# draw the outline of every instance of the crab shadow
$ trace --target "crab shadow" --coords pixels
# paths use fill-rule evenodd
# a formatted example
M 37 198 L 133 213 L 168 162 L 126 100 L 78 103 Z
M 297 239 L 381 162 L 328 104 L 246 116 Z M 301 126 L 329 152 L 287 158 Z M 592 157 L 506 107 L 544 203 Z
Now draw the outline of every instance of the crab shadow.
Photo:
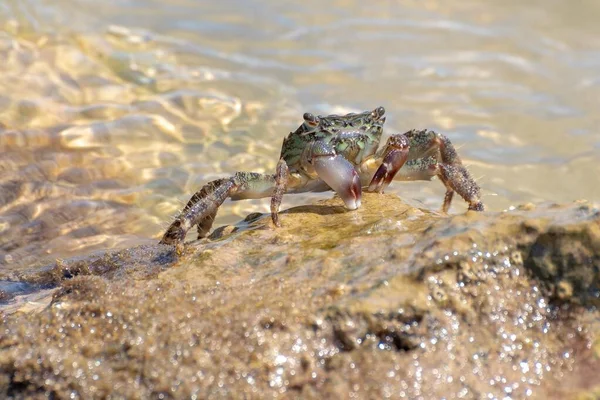
M 238 234 L 245 231 L 264 229 L 268 229 L 274 227 L 270 221 L 271 217 L 270 213 L 262 213 L 256 212 L 247 215 L 244 219 L 239 222 L 232 225 L 226 225 L 217 228 L 206 238 L 211 241 L 222 240 L 229 237 L 233 234 Z M 331 205 L 316 205 L 303 205 L 291 208 L 280 212 L 280 215 L 309 214 L 321 215 L 322 216 L 337 214 L 342 214 L 351 212 L 343 206 Z M 204 239 L 198 239 L 196 243 L 203 241 Z

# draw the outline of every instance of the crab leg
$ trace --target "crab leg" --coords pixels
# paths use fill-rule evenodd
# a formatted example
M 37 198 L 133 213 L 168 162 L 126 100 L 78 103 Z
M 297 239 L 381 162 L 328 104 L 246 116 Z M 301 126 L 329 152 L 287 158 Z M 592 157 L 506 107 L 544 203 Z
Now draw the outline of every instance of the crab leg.
M 439 156 L 436 170 L 436 174 L 442 181 L 446 187 L 446 192 L 442 209 L 445 213 L 449 210 L 453 196 L 454 191 L 458 193 L 469 205 L 469 210 L 484 211 L 484 206 L 481 200 L 480 188 L 463 164 L 450 140 L 445 136 L 430 130 L 413 130 L 406 133 L 410 141 L 412 147 L 416 148 L 415 157 L 419 154 L 424 155 L 431 152 Z
M 275 180 L 275 189 L 273 195 L 271 199 L 271 214 L 272 220 L 275 226 L 280 227 L 281 225 L 279 219 L 279 210 L 282 200 L 284 194 L 287 188 L 289 175 L 289 170 L 286 162 L 282 157 L 277 165 L 276 169 Z
M 341 155 L 337 154 L 333 148 L 329 145 L 320 141 L 314 143 L 311 149 L 310 160 L 318 176 L 338 194 L 344 202 L 347 208 L 351 210 L 357 209 L 361 204 L 361 185 L 359 176 L 353 165 Z
M 409 154 L 409 140 L 405 135 L 397 134 L 389 137 L 386 145 L 383 150 L 383 162 L 374 175 L 368 188 L 368 191 L 382 193 L 391 182 L 395 176 L 405 163 L 407 161 Z
M 183 241 L 187 233 L 194 225 L 198 225 L 199 238 L 205 237 L 211 227 L 219 207 L 228 197 L 234 200 L 254 198 L 260 198 L 272 196 L 276 187 L 276 181 L 275 176 L 256 173 L 237 172 L 233 177 L 220 179 L 208 183 L 192 196 L 182 211 L 169 227 L 161 239 L 160 244 L 176 244 Z
M 216 217 L 217 211 L 218 206 L 212 212 L 207 215 L 197 224 L 197 228 L 198 238 L 199 239 L 203 238 L 207 236 L 213 224 Z
M 440 178 L 445 185 L 447 189 L 442 210 L 446 213 L 450 207 L 454 191 L 456 191 L 463 199 L 469 203 L 468 210 L 480 211 L 484 211 L 485 207 L 480 199 L 481 195 L 480 188 L 471 176 L 467 169 L 460 165 L 456 165 L 438 164 Z

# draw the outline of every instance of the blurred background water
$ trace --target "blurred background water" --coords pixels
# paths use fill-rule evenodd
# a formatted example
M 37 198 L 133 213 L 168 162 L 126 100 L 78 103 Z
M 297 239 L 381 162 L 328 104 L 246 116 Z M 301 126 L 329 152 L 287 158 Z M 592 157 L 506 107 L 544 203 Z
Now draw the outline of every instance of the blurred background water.
M 224 0 L 216 2 L 189 0 L 54 0 L 1 0 L 0 11 L 0 280 L 24 267 L 105 248 L 117 248 L 155 241 L 184 203 L 204 182 L 239 171 L 273 172 L 283 138 L 300 124 L 303 111 L 324 114 L 367 110 L 383 104 L 388 112 L 387 133 L 403 132 L 413 128 L 432 128 L 449 136 L 483 189 L 488 210 L 500 211 L 523 202 L 600 200 L 600 106 L 600 2 L 593 0 L 573 2 L 546 0 L 490 2 L 469 0 L 417 1 Z M 439 209 L 445 192 L 440 182 L 395 183 L 388 191 L 423 206 Z M 252 211 L 267 212 L 269 199 L 224 204 L 215 225 L 234 222 Z M 332 194 L 285 196 L 283 209 Z M 451 212 L 460 214 L 467 206 L 457 197 Z

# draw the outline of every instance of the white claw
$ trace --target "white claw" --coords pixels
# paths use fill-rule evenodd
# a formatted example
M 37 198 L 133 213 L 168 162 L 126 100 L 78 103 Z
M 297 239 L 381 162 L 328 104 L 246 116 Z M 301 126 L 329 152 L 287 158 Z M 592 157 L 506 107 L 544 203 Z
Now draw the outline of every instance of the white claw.
M 340 155 L 334 156 L 323 156 L 314 158 L 314 167 L 319 177 L 337 193 L 342 199 L 349 210 L 354 210 L 360 207 L 361 203 L 361 185 L 359 176 L 352 164 Z

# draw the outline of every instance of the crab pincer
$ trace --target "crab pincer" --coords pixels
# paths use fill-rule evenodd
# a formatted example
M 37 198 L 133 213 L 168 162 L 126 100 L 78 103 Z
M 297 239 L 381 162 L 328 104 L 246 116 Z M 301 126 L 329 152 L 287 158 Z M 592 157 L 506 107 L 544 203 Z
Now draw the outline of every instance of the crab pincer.
M 382 193 L 391 182 L 397 173 L 407 161 L 409 155 L 410 145 L 409 139 L 405 135 L 397 134 L 389 137 L 386 145 L 382 163 L 375 173 L 368 188 L 368 191 Z
M 350 210 L 355 210 L 361 206 L 361 198 L 362 192 L 360 178 L 354 166 L 342 156 L 338 155 L 321 155 L 314 158 L 313 163 L 315 170 L 320 178 L 339 195 L 344 202 L 345 206 Z

